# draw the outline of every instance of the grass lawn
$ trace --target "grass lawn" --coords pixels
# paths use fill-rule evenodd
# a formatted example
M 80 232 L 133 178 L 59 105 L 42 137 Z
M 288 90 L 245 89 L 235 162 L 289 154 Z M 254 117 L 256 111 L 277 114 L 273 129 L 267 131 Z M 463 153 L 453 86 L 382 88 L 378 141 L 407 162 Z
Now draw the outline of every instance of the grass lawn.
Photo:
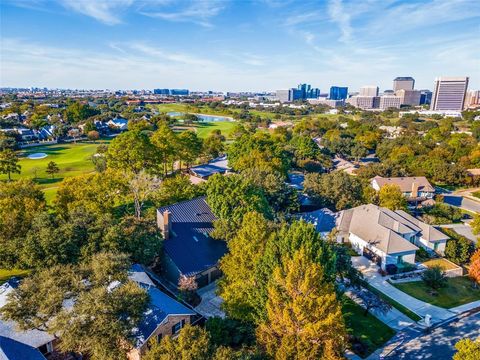
M 458 266 L 442 258 L 438 258 L 436 259 L 431 259 L 427 261 L 423 262 L 423 266 L 424 265 L 430 268 L 434 266 L 439 266 L 443 268 L 443 270 L 447 270 L 456 269 Z
M 471 302 L 480 300 L 480 289 L 473 289 L 471 280 L 467 277 L 462 277 L 448 278 L 447 287 L 443 288 L 438 291 L 438 295 L 434 296 L 429 293 L 430 289 L 421 281 L 392 284 L 400 290 L 418 299 L 437 306 L 445 308 L 451 308 Z
M 28 148 L 21 151 L 21 157 L 19 163 L 21 166 L 21 174 L 12 174 L 12 179 L 27 178 L 35 178 L 35 170 L 37 173 L 37 179 L 36 181 L 45 192 L 47 201 L 51 201 L 54 197 L 59 183 L 66 177 L 76 176 L 93 171 L 94 167 L 89 157 L 96 153 L 96 149 L 100 143 L 105 143 L 111 140 L 102 140 L 95 143 L 75 143 L 48 145 Z M 46 171 L 47 165 L 50 161 L 54 161 L 58 166 L 61 171 L 52 178 Z M 27 156 L 34 153 L 46 153 L 48 156 L 42 159 L 28 159 Z M 0 175 L 0 180 L 7 180 L 7 175 Z
M 236 123 L 229 121 L 219 121 L 217 122 L 201 122 L 196 126 L 196 130 L 198 137 L 202 138 L 206 138 L 213 130 L 220 130 L 223 135 L 227 138 L 229 138 L 231 134 L 232 129 L 235 127 Z
M 367 352 L 358 355 L 365 357 L 387 342 L 396 332 L 371 314 L 364 316 L 364 309 L 347 297 L 345 297 L 341 300 L 343 301 L 342 308 L 347 328 L 349 334 L 353 335 L 367 346 Z
M 9 269 L 0 269 L 0 284 L 2 284 L 12 277 L 14 276 L 21 277 L 28 275 L 29 271 L 29 270 Z
M 471 195 L 475 197 L 480 199 L 480 191 L 474 191 L 476 192 L 472 192 Z

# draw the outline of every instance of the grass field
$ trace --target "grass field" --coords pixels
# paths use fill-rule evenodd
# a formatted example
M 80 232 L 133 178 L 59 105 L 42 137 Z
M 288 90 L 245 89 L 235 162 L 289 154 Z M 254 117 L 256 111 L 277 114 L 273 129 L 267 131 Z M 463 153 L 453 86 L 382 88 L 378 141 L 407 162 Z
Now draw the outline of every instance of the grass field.
M 392 284 L 400 290 L 418 299 L 431 304 L 445 308 L 451 308 L 471 302 L 480 300 L 480 289 L 473 289 L 471 280 L 467 277 L 456 277 L 454 278 L 448 278 L 447 287 L 440 289 L 436 296 L 430 294 L 430 289 L 425 285 L 423 281 L 410 282 L 404 283 Z
M 345 297 L 342 300 L 342 308 L 348 332 L 362 341 L 367 347 L 367 353 L 359 354 L 360 356 L 365 357 L 387 342 L 396 332 L 371 314 L 364 315 L 364 309 L 350 299 Z
M 58 185 L 64 178 L 69 177 L 76 176 L 93 171 L 94 167 L 90 159 L 91 155 L 95 154 L 99 144 L 108 142 L 110 140 L 105 140 L 94 143 L 75 143 L 48 145 L 30 148 L 22 150 L 19 163 L 21 166 L 21 174 L 12 174 L 12 179 L 27 178 L 34 178 L 36 173 L 36 181 L 45 192 L 47 201 L 51 201 L 55 195 Z M 46 171 L 47 165 L 50 161 L 54 161 L 58 166 L 61 171 L 52 178 Z M 48 156 L 42 159 L 28 159 L 27 156 L 34 153 L 46 153 Z M 7 180 L 7 175 L 0 175 L 0 180 Z
M 28 270 L 10 269 L 0 269 L 0 284 L 4 283 L 5 282 L 9 279 L 14 276 L 21 277 L 27 276 L 29 272 Z

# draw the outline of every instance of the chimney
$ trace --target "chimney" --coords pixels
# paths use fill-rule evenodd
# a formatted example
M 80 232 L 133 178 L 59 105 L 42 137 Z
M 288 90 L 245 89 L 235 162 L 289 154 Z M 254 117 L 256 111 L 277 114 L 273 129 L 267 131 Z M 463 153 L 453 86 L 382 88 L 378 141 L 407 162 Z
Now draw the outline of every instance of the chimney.
M 411 197 L 414 198 L 418 197 L 418 189 L 419 187 L 417 183 L 415 182 L 413 182 L 412 185 L 411 193 Z
M 171 230 L 171 211 L 167 210 L 162 213 L 164 214 L 160 213 L 158 215 L 158 224 L 161 232 L 163 236 L 164 240 L 168 240 L 170 236 Z

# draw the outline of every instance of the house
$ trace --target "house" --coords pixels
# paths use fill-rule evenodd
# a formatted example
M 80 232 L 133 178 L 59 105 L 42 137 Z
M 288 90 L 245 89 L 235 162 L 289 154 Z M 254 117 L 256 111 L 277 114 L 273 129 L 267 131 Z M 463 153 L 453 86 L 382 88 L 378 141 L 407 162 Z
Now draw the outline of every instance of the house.
M 309 212 L 296 214 L 295 216 L 299 219 L 301 219 L 309 223 L 314 225 L 317 232 L 319 232 L 322 237 L 328 236 L 332 230 L 336 228 L 336 220 L 339 214 L 333 212 L 327 208 L 321 209 Z
M 40 140 L 44 140 L 48 139 L 55 138 L 54 133 L 56 127 L 54 126 L 56 125 L 47 125 L 43 127 L 38 131 L 38 137 Z
M 426 178 L 422 176 L 418 177 L 395 177 L 387 178 L 376 176 L 371 181 L 371 185 L 375 190 L 379 191 L 384 185 L 389 184 L 397 185 L 400 189 L 405 197 L 406 197 L 410 200 L 419 200 L 432 199 L 435 194 L 435 188 L 430 184 Z
M 108 121 L 107 124 L 110 127 L 118 130 L 123 131 L 127 130 L 128 126 L 128 120 L 123 118 L 115 118 Z
M 420 246 L 430 252 L 435 252 L 439 254 L 444 254 L 446 243 L 449 237 L 432 226 L 422 222 L 402 210 L 394 211 L 371 204 L 369 204 L 342 211 L 337 218 L 338 240 L 342 242 L 348 241 L 358 253 L 366 256 L 375 261 L 384 269 L 391 264 L 400 267 L 406 263 L 415 264 L 415 254 Z
M 164 237 L 165 269 L 165 276 L 170 282 L 177 284 L 181 276 L 195 277 L 199 288 L 206 285 L 218 278 L 221 274 L 217 266 L 219 260 L 228 250 L 225 242 L 211 238 L 209 234 L 213 229 L 213 223 L 216 219 L 204 197 L 199 197 L 194 199 L 177 203 L 157 209 L 157 224 Z
M 160 341 L 163 336 L 176 336 L 181 329 L 187 324 L 193 324 L 201 317 L 198 313 L 166 294 L 156 287 L 150 278 L 140 265 L 134 264 L 130 271 L 129 278 L 137 283 L 141 287 L 146 290 L 150 298 L 150 302 L 137 328 L 134 329 L 134 347 L 128 354 L 128 360 L 140 360 L 143 354 L 147 351 L 150 341 Z
M 38 330 L 33 330 L 21 331 L 17 329 L 14 321 L 5 320 L 0 317 L 0 360 L 15 360 L 19 359 L 32 360 L 45 360 L 44 355 L 50 354 L 54 349 L 55 338 L 46 332 Z M 0 308 L 4 306 L 7 302 L 7 296 L 19 286 L 20 282 L 19 278 L 12 278 L 0 286 Z
M 335 170 L 340 170 L 345 172 L 349 174 L 350 175 L 355 175 L 355 169 L 356 171 L 359 167 L 359 166 L 351 162 L 336 155 L 332 161 L 333 166 Z
M 223 174 L 227 173 L 230 169 L 228 166 L 228 161 L 226 156 L 222 156 L 212 160 L 206 164 L 194 166 L 190 168 L 190 173 L 194 176 L 201 179 L 206 180 L 211 176 L 215 174 Z

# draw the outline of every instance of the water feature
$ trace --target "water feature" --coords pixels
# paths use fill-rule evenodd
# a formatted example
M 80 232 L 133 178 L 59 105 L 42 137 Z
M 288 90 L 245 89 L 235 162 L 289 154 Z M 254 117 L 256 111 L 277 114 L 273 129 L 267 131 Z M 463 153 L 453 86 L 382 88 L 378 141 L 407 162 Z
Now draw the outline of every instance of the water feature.
M 42 159 L 47 157 L 48 155 L 45 153 L 32 153 L 27 156 L 28 159 L 34 159 L 32 160 L 38 159 Z
M 210 122 L 229 121 L 233 121 L 233 118 L 224 116 L 213 115 L 199 114 L 193 114 L 196 115 L 200 122 L 201 121 Z M 182 112 L 169 112 L 166 114 L 172 117 L 181 117 L 186 114 Z

